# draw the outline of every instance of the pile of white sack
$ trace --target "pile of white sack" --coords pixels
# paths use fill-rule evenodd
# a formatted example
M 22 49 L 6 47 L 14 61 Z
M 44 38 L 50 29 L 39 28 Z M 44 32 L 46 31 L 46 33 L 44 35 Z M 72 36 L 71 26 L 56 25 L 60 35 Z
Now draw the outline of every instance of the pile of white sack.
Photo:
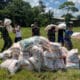
M 1 68 L 4 68 L 8 70 L 11 74 L 15 74 L 15 72 L 19 70 L 20 68 L 20 70 L 25 68 L 29 70 L 35 70 L 39 72 L 42 70 L 49 70 L 51 71 L 60 69 L 75 68 L 79 68 L 79 64 L 78 51 L 77 49 L 73 49 L 70 51 L 69 51 L 64 47 L 60 46 L 62 45 L 58 43 L 54 43 L 47 41 L 49 40 L 45 38 L 40 36 L 41 37 L 36 36 L 34 37 L 33 37 L 26 39 L 22 40 L 19 42 L 13 44 L 12 47 L 7 50 L 3 51 L 5 52 L 0 53 L 0 59 L 2 59 L 2 63 L 0 65 Z

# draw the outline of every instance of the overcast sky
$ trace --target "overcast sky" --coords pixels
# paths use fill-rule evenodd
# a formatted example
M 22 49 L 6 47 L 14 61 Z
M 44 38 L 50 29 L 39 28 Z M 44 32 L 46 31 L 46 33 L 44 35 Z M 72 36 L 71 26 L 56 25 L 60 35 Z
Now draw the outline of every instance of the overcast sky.
M 58 7 L 59 9 L 59 5 L 60 5 L 66 1 L 73 1 L 78 9 L 80 10 L 80 0 L 42 0 L 46 6 L 46 13 L 49 9 L 50 10 L 54 11 L 54 15 L 55 17 L 59 17 L 64 14 L 65 14 L 65 11 L 59 10 Z M 38 1 L 39 3 L 39 0 L 24 0 L 30 3 L 32 7 L 39 5 Z M 79 14 L 80 14 L 80 11 L 75 13 L 72 15 L 76 15 L 75 16 Z

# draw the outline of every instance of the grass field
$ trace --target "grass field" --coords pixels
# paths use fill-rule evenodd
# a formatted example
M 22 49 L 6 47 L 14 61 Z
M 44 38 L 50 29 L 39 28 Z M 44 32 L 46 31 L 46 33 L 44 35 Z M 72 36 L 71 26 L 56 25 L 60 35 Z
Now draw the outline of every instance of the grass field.
M 25 69 L 23 70 L 21 70 L 14 75 L 12 76 L 10 76 L 6 70 L 0 69 L 0 80 L 80 80 L 80 70 L 78 69 L 68 69 L 67 72 L 63 72 L 59 70 L 58 72 L 40 72 L 40 73 L 32 71 L 29 71 Z M 31 29 L 29 28 L 22 28 L 22 34 L 23 38 L 27 38 L 31 36 Z M 78 40 L 73 39 L 72 42 L 73 40 L 73 44 L 74 48 L 78 48 L 79 50 L 79 54 L 80 52 L 80 41 Z M 46 37 L 46 31 L 45 33 L 44 28 L 41 28 L 41 35 Z M 1 38 L 0 40 L 0 49 L 1 49 L 3 45 L 3 41 Z M 10 35 L 13 41 L 14 41 L 14 36 L 16 36 L 12 33 L 10 33 Z M 76 33 L 76 31 L 80 31 L 80 27 L 75 28 L 73 29 Z

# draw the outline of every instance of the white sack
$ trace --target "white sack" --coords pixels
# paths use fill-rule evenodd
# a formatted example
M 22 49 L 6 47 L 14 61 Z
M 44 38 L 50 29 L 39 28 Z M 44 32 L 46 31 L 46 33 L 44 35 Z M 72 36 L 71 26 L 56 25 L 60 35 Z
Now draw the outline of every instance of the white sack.
M 11 19 L 5 18 L 4 21 L 4 26 L 6 26 L 7 30 L 10 32 L 12 32 L 13 29 L 11 25 L 12 22 Z
M 3 51 L 5 52 L 0 53 L 0 59 L 4 59 L 3 60 L 10 58 L 8 57 L 11 57 L 11 50 L 9 49 L 7 50 Z
M 35 69 L 34 68 L 33 65 L 28 61 L 30 60 L 25 59 L 20 61 L 21 63 L 21 69 L 26 69 L 31 71 Z
M 74 68 L 79 69 L 79 63 L 73 63 L 69 62 L 66 64 L 66 68 Z
M 57 25 L 53 24 L 50 24 L 46 26 L 45 30 L 47 31 L 54 27 L 55 29 Z
M 74 32 L 71 36 L 71 38 L 80 39 L 80 32 Z
M 59 29 L 66 29 L 66 24 L 65 23 L 61 23 L 56 27 Z
M 31 64 L 32 64 L 33 68 L 39 72 L 40 72 L 41 67 L 41 63 L 38 58 L 31 57 L 28 59 Z
M 15 74 L 16 71 L 20 68 L 20 64 L 18 60 L 12 59 L 8 59 L 6 60 L 0 64 L 0 67 L 3 68 L 7 69 L 11 74 Z
M 65 65 L 63 59 L 58 58 L 61 56 L 57 55 L 57 53 L 50 53 L 46 51 L 44 53 L 44 67 L 50 69 L 51 70 L 55 70 L 65 68 Z
M 7 18 L 5 18 L 4 21 L 4 25 L 8 26 L 9 25 L 13 22 L 9 19 Z
M 51 55 L 53 54 L 46 51 L 43 53 L 44 58 L 43 56 L 44 62 L 43 68 L 44 66 L 45 70 L 48 69 L 53 70 L 54 69 L 53 64 L 53 60 L 55 56 L 53 55 Z
M 78 53 L 78 49 L 73 49 L 69 51 L 67 56 L 66 59 L 67 57 L 67 62 L 66 67 L 69 68 L 79 68 L 79 60 Z
M 78 49 L 73 49 L 69 51 L 67 57 L 67 62 L 78 63 L 79 62 L 78 53 Z

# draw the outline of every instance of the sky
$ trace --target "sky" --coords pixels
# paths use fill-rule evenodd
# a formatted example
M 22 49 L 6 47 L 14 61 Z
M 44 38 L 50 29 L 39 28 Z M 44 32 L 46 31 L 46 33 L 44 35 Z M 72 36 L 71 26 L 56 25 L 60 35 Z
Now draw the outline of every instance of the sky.
M 66 11 L 60 10 L 59 7 L 61 4 L 67 1 L 71 1 L 75 3 L 75 5 L 79 10 L 79 12 L 74 13 L 73 15 L 76 16 L 79 14 L 80 14 L 80 0 L 42 0 L 43 2 L 46 6 L 45 12 L 47 12 L 49 10 L 54 11 L 54 16 L 56 17 L 60 17 L 64 14 L 66 14 Z M 39 3 L 39 0 L 24 0 L 30 3 L 32 7 L 39 5 L 38 1 Z

